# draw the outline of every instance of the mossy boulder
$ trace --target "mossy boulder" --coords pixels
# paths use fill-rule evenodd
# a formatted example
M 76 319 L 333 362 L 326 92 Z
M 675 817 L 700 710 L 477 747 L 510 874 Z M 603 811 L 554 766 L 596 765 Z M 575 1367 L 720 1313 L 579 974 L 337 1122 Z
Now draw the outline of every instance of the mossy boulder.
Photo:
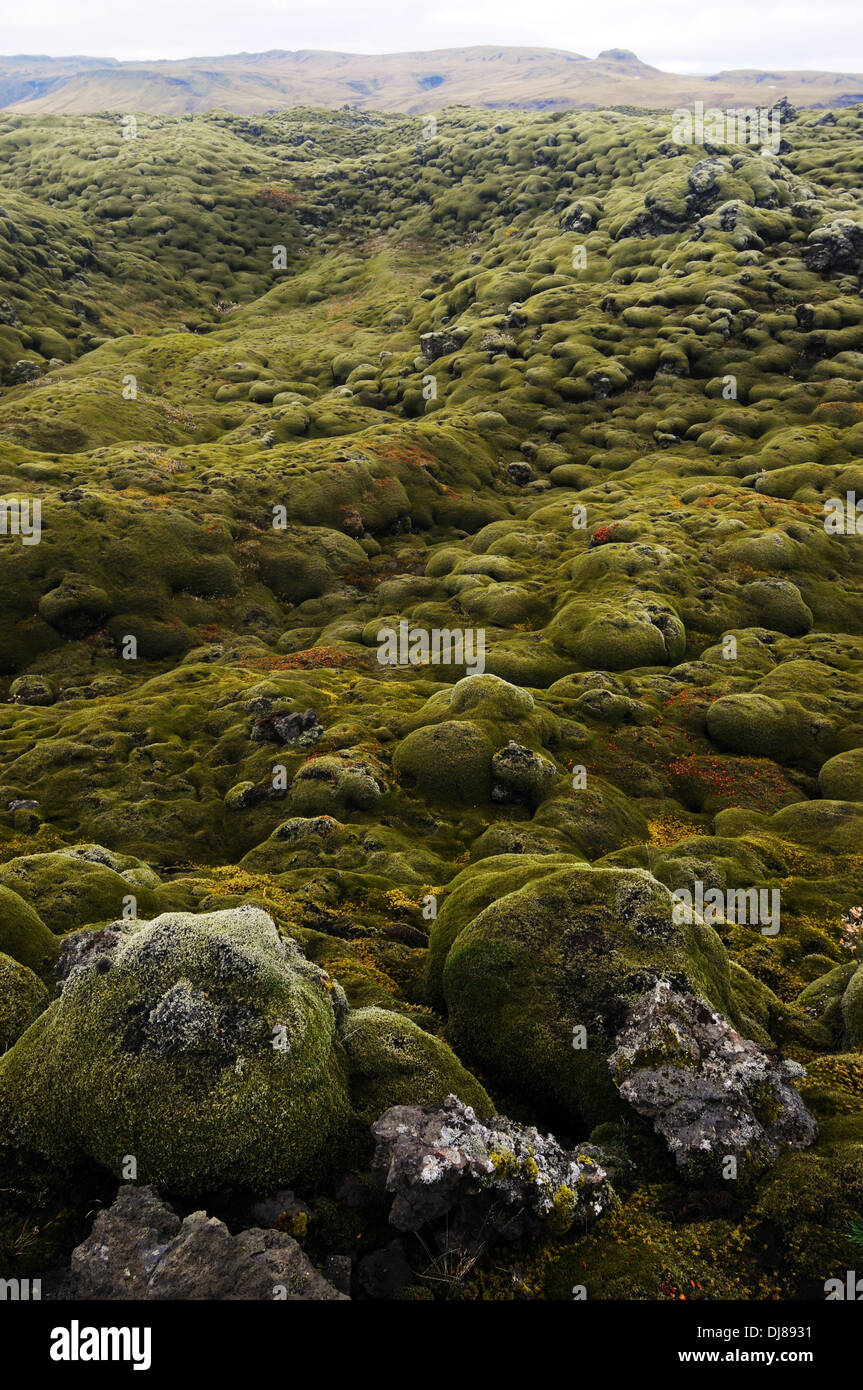
M 396 747 L 392 765 L 403 787 L 416 790 L 419 794 L 433 800 L 478 804 L 486 803 L 491 793 L 493 745 L 480 727 L 465 720 L 449 720 L 442 723 L 414 730 Z
M 231 1183 L 266 1190 L 320 1169 L 335 1157 L 350 1122 L 345 1059 L 336 1041 L 337 1017 L 347 1004 L 325 972 L 307 962 L 293 942 L 280 937 L 270 917 L 256 907 L 201 914 L 176 913 L 129 925 L 112 951 L 91 953 L 67 978 L 61 995 L 0 1062 L 0 1110 L 4 1143 L 37 1151 L 59 1165 L 84 1156 L 119 1176 L 126 1154 L 136 1157 L 138 1178 L 189 1194 Z
M 843 996 L 858 967 L 854 963 L 834 967 L 807 985 L 798 997 L 797 1003 L 807 1014 L 816 1019 L 821 1026 L 826 1029 L 832 1046 L 840 1046 L 845 1025 L 843 1015 Z
M 140 876 L 127 877 L 107 863 L 77 855 L 70 850 L 16 857 L 0 865 L 0 885 L 10 888 L 38 911 L 53 932 L 61 934 L 76 927 L 111 920 L 124 915 L 144 917 L 156 907 L 156 896 L 152 888 L 137 880 Z
M 563 837 L 569 848 L 593 861 L 626 846 L 644 843 L 650 837 L 646 818 L 633 799 L 609 782 L 597 777 L 591 777 L 586 787 L 576 790 L 571 787 L 544 800 L 535 813 L 532 823 L 534 829 L 554 830 Z
M 807 846 L 817 853 L 853 854 L 858 848 L 863 830 L 863 806 L 856 802 L 832 801 L 802 801 L 780 809 L 770 818 L 768 824 L 771 831 L 780 839 Z
M 486 674 L 464 677 L 454 685 L 448 699 L 449 715 L 461 718 L 480 718 L 492 722 L 523 719 L 529 717 L 535 710 L 535 700 L 529 691 L 491 674 Z
M 549 626 L 548 634 L 553 644 L 575 660 L 579 669 L 621 671 L 640 667 L 676 664 L 683 657 L 686 641 L 685 629 L 679 617 L 665 604 L 632 599 L 615 604 L 575 599 L 564 607 Z
M 526 846 L 511 853 L 502 852 L 491 858 L 485 857 L 464 869 L 452 879 L 438 911 L 430 934 L 425 977 L 425 985 L 429 999 L 436 1008 L 444 1008 L 443 972 L 450 949 L 463 930 L 489 905 L 534 881 L 539 884 L 542 878 L 573 862 L 568 854 L 549 855 L 545 849 L 537 855 Z
M 590 1126 L 617 1116 L 621 1106 L 606 1063 L 630 1002 L 659 976 L 683 982 L 734 1021 L 737 1015 L 727 956 L 716 931 L 697 920 L 677 923 L 671 893 L 645 872 L 577 866 L 564 868 L 548 860 L 534 877 L 507 892 L 511 860 L 503 861 L 498 894 L 480 907 L 454 932 L 441 911 L 431 936 L 442 930 L 450 940 L 442 973 L 442 989 L 449 1015 L 447 1033 L 462 1056 L 509 1093 L 562 1109 L 575 1120 Z M 493 861 L 482 864 L 488 891 Z
M 829 800 L 848 801 L 863 801 L 863 748 L 856 748 L 838 754 L 824 763 L 818 775 L 818 788 L 822 797 Z
M 492 790 L 492 798 L 499 801 L 520 801 L 533 809 L 549 795 L 560 774 L 555 764 L 519 744 L 514 740 L 510 740 L 505 748 L 498 751 L 492 759 L 492 770 L 495 784 Z
M 53 682 L 38 674 L 27 674 L 17 678 L 11 683 L 9 691 L 9 698 L 17 703 L 36 706 L 47 706 L 53 704 L 57 696 L 56 688 Z
M 843 1045 L 845 1050 L 857 1052 L 863 1051 L 863 967 L 858 967 L 849 982 L 842 998 L 841 1005 L 844 1036 Z
M 483 730 L 497 750 L 517 733 L 518 741 L 530 747 L 553 746 L 559 735 L 559 720 L 539 704 L 530 690 L 490 672 L 464 677 L 448 688 L 438 690 L 426 701 L 407 726 L 421 727 L 448 721 L 468 722 Z
M 7 955 L 0 953 L 0 1053 L 6 1052 L 49 1005 L 50 998 L 46 987 L 33 971 Z
M 56 936 L 50 931 L 34 908 L 9 887 L 0 883 L 0 951 L 31 970 L 41 978 L 49 978 L 59 953 L 59 943 Z
M 352 1104 L 363 1123 L 370 1125 L 393 1105 L 434 1105 L 453 1094 L 484 1118 L 494 1113 L 493 1103 L 482 1086 L 461 1063 L 446 1042 L 422 1029 L 408 1018 L 377 1006 L 352 1010 L 344 1026 L 342 1037 L 350 1071 L 350 1092 Z
M 760 625 L 793 636 L 803 635 L 811 630 L 814 621 L 812 611 L 805 603 L 797 586 L 787 579 L 752 582 L 746 588 L 746 598 L 752 608 L 754 620 Z
M 374 807 L 384 794 L 385 786 L 379 770 L 357 751 L 347 749 L 334 754 L 314 757 L 300 767 L 291 785 L 290 798 L 291 811 L 298 817 L 343 816 L 352 811 L 367 811 Z
M 794 711 L 781 702 L 756 693 L 727 694 L 712 703 L 707 713 L 707 733 L 720 747 L 734 753 L 779 759 L 794 747 L 802 730 L 802 718 Z
M 95 631 L 110 613 L 112 605 L 108 593 L 101 587 L 88 583 L 77 575 L 65 576 L 61 583 L 44 594 L 38 604 L 39 613 L 46 623 L 65 636 L 84 637 Z

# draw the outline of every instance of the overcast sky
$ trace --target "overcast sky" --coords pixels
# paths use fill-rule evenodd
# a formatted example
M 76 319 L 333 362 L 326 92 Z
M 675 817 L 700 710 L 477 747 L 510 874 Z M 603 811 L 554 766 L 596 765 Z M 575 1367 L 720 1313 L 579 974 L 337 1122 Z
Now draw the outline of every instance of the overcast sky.
M 730 67 L 805 68 L 863 71 L 863 4 L 853 0 L 671 0 L 605 0 L 588 5 L 572 0 L 33 0 L 0 0 L 0 49 L 1 53 L 85 54 L 137 60 L 309 48 L 369 53 L 456 47 L 478 44 L 543 46 L 565 49 L 593 57 L 603 48 L 631 48 L 646 62 L 671 71 L 706 72 Z

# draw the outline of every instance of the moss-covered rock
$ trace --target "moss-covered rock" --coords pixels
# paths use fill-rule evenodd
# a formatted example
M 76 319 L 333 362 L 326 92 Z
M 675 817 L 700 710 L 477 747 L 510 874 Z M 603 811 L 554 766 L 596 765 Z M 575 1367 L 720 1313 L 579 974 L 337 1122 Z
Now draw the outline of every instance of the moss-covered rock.
M 345 750 L 332 755 L 316 757 L 301 766 L 291 786 L 290 803 L 291 809 L 298 817 L 331 816 L 343 815 L 351 811 L 367 811 L 373 808 L 383 795 L 385 788 L 378 772 L 361 754 Z
M 856 1052 L 863 1050 L 863 969 L 859 966 L 848 982 L 841 1000 L 842 1019 L 844 1028 L 843 1046 L 845 1050 Z
M 442 930 L 452 937 L 441 976 L 449 1016 L 448 1035 L 460 1052 L 509 1093 L 539 1097 L 590 1126 L 615 1117 L 621 1107 L 608 1071 L 607 1059 L 629 1001 L 661 974 L 680 980 L 734 1019 L 736 1011 L 727 957 L 715 930 L 698 922 L 676 923 L 672 896 L 648 874 L 586 867 L 561 868 L 549 861 L 523 885 L 504 892 L 477 911 L 455 933 L 441 912 L 432 937 Z M 483 876 L 494 871 L 485 860 Z
M 845 1028 L 843 1013 L 843 997 L 857 969 L 855 963 L 834 967 L 810 983 L 800 994 L 797 1001 L 802 1009 L 816 1019 L 828 1032 L 832 1046 L 840 1046 Z
M 38 914 L 26 901 L 10 888 L 0 884 L 0 948 L 4 954 L 31 970 L 43 979 L 49 976 L 59 952 L 59 943 Z
M 495 754 L 492 760 L 492 772 L 495 783 L 492 794 L 494 799 L 502 801 L 513 800 L 522 801 L 530 807 L 536 807 L 550 793 L 560 774 L 556 766 L 551 762 L 510 739 L 506 747 Z
M 474 724 L 464 720 L 452 720 L 414 730 L 399 745 L 394 754 L 393 765 L 402 786 L 414 789 L 422 796 L 445 802 L 465 802 L 480 804 L 488 800 L 491 790 L 493 746 L 483 731 Z
M 784 753 L 795 745 L 802 731 L 802 718 L 779 702 L 759 694 L 733 694 L 722 697 L 712 704 L 707 714 L 707 730 L 711 738 L 722 748 L 740 754 L 781 759 Z
M 583 600 L 573 600 L 558 613 L 549 629 L 552 642 L 573 659 L 581 669 L 623 671 L 638 667 L 675 664 L 685 651 L 685 630 L 679 618 L 667 605 L 629 600 L 617 605 L 607 604 L 601 607 Z
M 70 850 L 16 857 L 0 865 L 0 885 L 10 888 L 38 911 L 53 932 L 60 934 L 73 928 L 126 916 L 146 916 L 156 904 L 156 896 L 151 886 L 112 867 L 101 859 L 111 859 L 104 851 L 100 858 L 83 857 Z
M 10 1048 L 49 1005 L 50 999 L 46 987 L 34 972 L 9 956 L 0 953 L 0 1054 Z
M 340 992 L 325 973 L 305 961 L 294 944 L 279 937 L 271 919 L 257 908 L 242 908 L 202 915 L 170 914 L 128 926 L 112 951 L 92 954 L 68 977 L 60 997 L 0 1062 L 0 1097 L 5 1145 L 32 1148 L 59 1164 L 83 1155 L 119 1175 L 127 1154 L 137 1159 L 137 1175 L 176 1191 L 194 1192 L 231 1183 L 265 1190 L 331 1163 L 345 1137 L 350 1118 L 344 1057 L 335 1041 Z
M 370 1125 L 393 1105 L 434 1105 L 452 1093 L 484 1119 L 494 1113 L 494 1107 L 483 1087 L 462 1065 L 446 1043 L 423 1030 L 409 1019 L 382 1008 L 368 1007 L 352 1011 L 341 1035 L 350 1071 L 350 1094 L 353 1107 L 364 1123 Z
M 824 763 L 818 775 L 818 785 L 820 793 L 825 799 L 839 801 L 863 801 L 863 748 L 855 748 L 839 754 Z

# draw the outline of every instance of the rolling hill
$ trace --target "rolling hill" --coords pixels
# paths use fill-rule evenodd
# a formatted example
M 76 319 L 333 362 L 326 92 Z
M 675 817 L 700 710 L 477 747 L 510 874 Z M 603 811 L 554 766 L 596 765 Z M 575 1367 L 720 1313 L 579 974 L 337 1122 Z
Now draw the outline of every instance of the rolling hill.
M 720 106 L 772 101 L 772 93 L 785 94 L 796 106 L 845 106 L 863 100 L 863 73 L 740 69 L 709 75 L 684 75 L 661 72 L 622 48 L 603 51 L 595 59 L 556 49 L 483 46 L 425 52 L 366 55 L 307 50 L 192 58 L 180 61 L 122 62 L 110 58 L 25 56 L 0 57 L 0 107 L 29 113 L 85 114 L 109 109 L 175 115 L 220 108 L 245 115 L 298 105 L 342 106 L 413 113 L 440 109 L 450 104 L 541 109 L 591 108 L 612 105 L 668 107 L 700 100 Z

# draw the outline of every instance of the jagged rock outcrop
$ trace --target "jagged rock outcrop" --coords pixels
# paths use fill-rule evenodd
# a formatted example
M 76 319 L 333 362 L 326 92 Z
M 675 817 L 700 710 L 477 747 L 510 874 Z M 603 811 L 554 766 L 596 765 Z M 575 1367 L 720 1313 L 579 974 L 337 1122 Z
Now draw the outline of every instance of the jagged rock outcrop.
M 577 1215 L 587 1219 L 599 1217 L 612 1202 L 612 1192 L 598 1150 L 587 1147 L 567 1152 L 554 1138 L 499 1115 L 483 1124 L 472 1109 L 451 1095 L 439 1106 L 396 1106 L 387 1111 L 372 1127 L 376 1143 L 372 1171 L 393 1197 L 389 1220 L 399 1231 L 415 1231 L 446 1217 L 448 1237 L 457 1232 L 459 1241 L 465 1248 L 479 1240 L 485 1243 L 494 1238 L 516 1239 L 527 1231 L 549 1226 L 560 1231 L 569 1228 Z
M 803 250 L 804 261 L 810 270 L 825 272 L 835 270 L 858 272 L 863 261 L 863 224 L 846 217 L 838 217 L 828 225 L 816 228 L 809 236 L 809 243 Z
M 199 1210 L 182 1220 L 152 1186 L 122 1188 L 111 1207 L 97 1215 L 90 1236 L 73 1251 L 71 1260 L 72 1296 L 82 1300 L 224 1300 L 346 1301 L 346 1296 L 335 1289 L 310 1262 L 295 1239 L 284 1231 L 252 1227 L 233 1236 L 223 1222 Z
M 718 1012 L 693 993 L 677 991 L 667 980 L 657 981 L 631 1010 L 608 1063 L 621 1094 L 638 1113 L 651 1120 L 657 1132 L 665 1139 L 680 1171 L 696 1176 L 721 1176 L 726 1159 L 733 1158 L 741 1167 L 770 1165 L 785 1149 L 803 1150 L 817 1138 L 817 1125 L 791 1082 L 805 1074 L 800 1064 L 771 1055 L 751 1040 L 741 1037 Z

